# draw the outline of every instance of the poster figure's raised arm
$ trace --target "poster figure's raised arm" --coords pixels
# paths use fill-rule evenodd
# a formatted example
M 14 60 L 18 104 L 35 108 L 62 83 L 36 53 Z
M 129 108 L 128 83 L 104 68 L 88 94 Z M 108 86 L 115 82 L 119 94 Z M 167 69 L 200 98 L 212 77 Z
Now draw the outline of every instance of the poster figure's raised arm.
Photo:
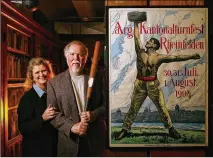
M 142 12 L 134 11 L 133 12 L 129 12 L 128 15 L 128 20 L 132 22 L 134 22 L 134 34 L 135 46 L 135 50 L 137 54 L 141 51 L 142 47 L 142 43 L 140 39 L 140 34 L 138 24 L 142 22 L 146 21 L 146 12 Z

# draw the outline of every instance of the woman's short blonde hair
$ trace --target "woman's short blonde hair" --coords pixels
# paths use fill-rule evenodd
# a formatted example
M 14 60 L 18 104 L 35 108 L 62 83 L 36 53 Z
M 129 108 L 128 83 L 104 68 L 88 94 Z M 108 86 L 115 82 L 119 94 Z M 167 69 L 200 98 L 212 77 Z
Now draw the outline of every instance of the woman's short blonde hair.
M 35 57 L 37 58 L 32 58 L 29 62 L 27 69 L 26 77 L 24 85 L 24 88 L 26 91 L 30 89 L 30 87 L 31 89 L 34 82 L 33 79 L 33 70 L 34 66 L 44 65 L 47 69 L 49 73 L 49 79 L 53 78 L 55 75 L 52 68 L 52 65 L 49 60 L 45 59 L 41 57 Z

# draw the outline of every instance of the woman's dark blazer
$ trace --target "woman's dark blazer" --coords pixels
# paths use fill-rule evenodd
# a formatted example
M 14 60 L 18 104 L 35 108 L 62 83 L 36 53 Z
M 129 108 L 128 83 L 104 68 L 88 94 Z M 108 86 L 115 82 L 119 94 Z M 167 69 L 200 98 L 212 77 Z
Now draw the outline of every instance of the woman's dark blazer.
M 18 114 L 18 126 L 19 130 L 23 137 L 22 146 L 22 155 L 25 156 L 31 156 L 35 157 L 42 156 L 42 157 L 47 156 L 52 156 L 50 157 L 56 156 L 57 146 L 57 130 L 51 125 L 49 121 L 43 121 L 42 116 L 42 115 L 47 107 L 46 98 L 46 94 L 45 94 L 40 98 L 34 89 L 35 88 L 32 88 L 24 94 L 20 101 L 17 112 Z

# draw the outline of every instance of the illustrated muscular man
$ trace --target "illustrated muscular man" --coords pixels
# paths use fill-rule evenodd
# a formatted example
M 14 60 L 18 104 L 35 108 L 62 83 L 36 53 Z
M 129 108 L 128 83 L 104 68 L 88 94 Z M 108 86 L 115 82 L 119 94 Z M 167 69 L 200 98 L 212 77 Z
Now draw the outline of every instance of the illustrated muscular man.
M 129 110 L 125 116 L 122 129 L 118 135 L 115 139 L 119 140 L 125 137 L 128 131 L 131 130 L 131 126 L 139 111 L 143 103 L 147 96 L 152 100 L 156 107 L 158 111 L 165 128 L 168 128 L 169 136 L 177 139 L 181 138 L 180 134 L 174 129 L 169 113 L 165 105 L 164 98 L 163 94 L 160 88 L 160 84 L 157 78 L 157 72 L 162 63 L 178 62 L 193 59 L 200 59 L 200 54 L 186 55 L 177 55 L 179 56 L 170 55 L 170 56 L 159 54 L 156 51 L 160 48 L 160 44 L 158 40 L 154 38 L 152 38 L 146 43 L 145 48 L 146 46 L 146 51 L 142 48 L 142 44 L 140 38 L 140 34 L 138 24 L 142 22 L 146 21 L 146 12 L 128 12 L 128 20 L 134 23 L 134 31 L 135 49 L 137 56 L 137 65 L 136 63 L 137 71 L 137 76 L 136 80 L 134 84 L 134 90 L 131 99 L 131 105 Z

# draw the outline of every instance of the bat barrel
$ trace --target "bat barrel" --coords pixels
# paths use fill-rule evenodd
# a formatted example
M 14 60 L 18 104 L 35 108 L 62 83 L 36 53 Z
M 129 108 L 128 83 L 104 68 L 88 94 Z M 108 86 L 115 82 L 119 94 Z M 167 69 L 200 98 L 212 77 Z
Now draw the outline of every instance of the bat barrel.
M 97 69 L 98 65 L 100 50 L 100 41 L 96 41 L 95 46 L 94 53 L 92 59 L 92 63 L 90 72 L 88 84 L 87 95 L 86 100 L 87 98 L 86 105 L 85 110 L 86 110 L 89 99 L 91 96 L 92 89 L 93 83 Z

